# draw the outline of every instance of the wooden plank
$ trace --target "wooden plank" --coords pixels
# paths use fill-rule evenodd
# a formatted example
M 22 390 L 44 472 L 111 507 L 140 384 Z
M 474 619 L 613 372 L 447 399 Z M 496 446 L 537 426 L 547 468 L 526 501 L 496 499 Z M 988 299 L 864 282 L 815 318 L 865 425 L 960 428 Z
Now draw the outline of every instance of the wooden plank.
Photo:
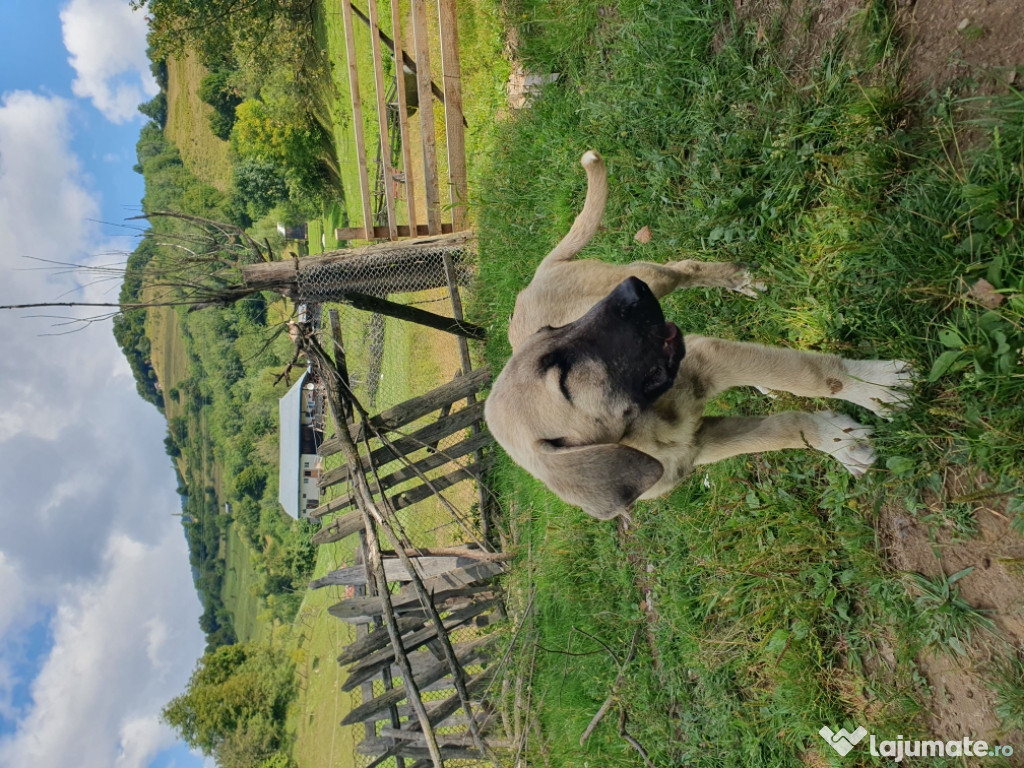
M 381 627 L 375 631 L 367 634 L 344 648 L 338 659 L 339 664 L 345 665 L 387 646 L 390 642 L 388 633 Z M 399 629 L 402 633 L 416 631 L 424 627 L 425 620 L 417 617 L 404 617 L 397 620 Z
M 425 759 L 424 765 L 431 765 L 428 750 L 405 741 L 394 743 L 392 739 L 385 739 L 378 737 L 364 739 L 355 746 L 358 754 L 370 756 L 380 755 L 403 756 L 415 759 Z M 439 747 L 441 758 L 446 761 L 478 761 L 486 759 L 479 751 L 468 747 L 452 746 Z M 439 743 L 444 737 L 438 737 Z
M 389 664 L 394 660 L 394 649 L 389 646 L 388 633 L 378 630 L 367 637 L 383 634 L 384 638 L 377 638 L 377 650 L 367 654 L 366 648 L 369 643 L 358 641 L 344 648 L 338 658 L 339 664 L 346 665 L 357 661 L 352 670 L 369 666 L 382 666 L 385 662 Z M 407 653 L 415 650 L 433 639 L 437 633 L 437 627 L 433 624 L 424 627 L 422 621 L 411 617 L 398 619 L 399 628 L 403 630 L 402 644 Z M 445 631 L 450 631 L 478 615 L 489 607 L 489 603 L 481 602 L 452 613 L 443 623 Z M 411 626 L 413 621 L 423 628 L 409 634 L 403 634 L 409 630 L 402 627 Z
M 455 402 L 466 397 L 472 393 L 477 392 L 489 382 L 491 377 L 489 368 L 485 366 L 473 371 L 469 374 L 455 379 L 428 392 L 405 401 L 370 418 L 370 425 L 382 431 L 391 431 L 399 429 L 447 404 Z M 362 440 L 362 432 L 357 437 Z
M 479 455 L 481 449 L 493 442 L 493 438 L 488 433 L 481 432 L 453 446 L 449 446 L 442 451 L 433 453 L 380 479 L 380 483 L 371 482 L 372 493 L 378 494 L 406 481 L 418 478 L 430 471 L 471 453 Z M 322 506 L 331 507 L 330 512 L 345 509 L 355 504 L 354 496 L 351 492 Z
M 428 718 L 435 727 L 462 708 L 461 698 L 456 694 L 441 702 L 427 707 Z M 475 675 L 466 681 L 465 688 L 470 693 L 477 691 L 487 684 L 497 671 L 501 668 L 502 664 L 491 664 L 481 672 Z M 411 720 L 409 726 L 410 730 L 418 730 L 417 723 Z
M 380 734 L 381 738 L 390 738 L 399 741 L 406 741 L 417 746 L 425 748 L 425 742 L 423 742 L 423 735 L 417 732 L 411 732 L 399 727 L 386 726 L 381 729 Z M 472 737 L 466 734 L 446 734 L 438 736 L 438 746 L 461 746 L 470 747 L 475 746 Z M 503 748 L 507 749 L 512 747 L 510 740 L 502 738 L 488 738 L 486 743 L 493 748 Z
M 408 232 L 418 233 L 419 229 L 415 198 L 415 180 L 416 174 L 413 166 L 412 147 L 408 122 L 408 102 L 405 88 L 404 65 L 405 53 L 402 38 L 400 4 L 397 0 L 390 0 L 392 22 L 393 44 L 392 50 L 395 59 L 396 75 L 396 93 L 398 105 L 398 117 L 399 131 L 402 148 L 403 170 L 405 180 L 408 226 Z M 423 234 L 430 234 L 424 225 Z
M 354 596 L 340 601 L 329 607 L 327 612 L 332 616 L 351 623 L 362 623 L 363 618 L 372 618 L 379 609 L 379 599 L 363 596 Z M 480 585 L 447 590 L 433 594 L 435 605 L 443 605 L 450 600 L 455 600 L 478 596 L 484 593 L 491 594 L 493 590 L 490 585 Z M 394 610 L 405 615 L 410 615 L 416 611 L 421 610 L 418 601 L 414 599 L 398 602 L 397 597 L 393 599 Z M 310 586 L 314 589 L 325 585 Z
M 369 458 L 371 462 L 377 465 L 383 465 L 395 459 L 395 451 L 401 456 L 424 447 L 439 439 L 453 434 L 468 427 L 482 417 L 483 409 L 483 402 L 479 402 L 468 408 L 464 408 L 442 420 L 426 426 L 415 431 L 410 435 L 393 440 L 390 447 L 385 446 L 372 451 Z M 347 465 L 326 471 L 320 487 L 324 487 L 350 479 Z
M 425 0 L 412 0 L 411 7 L 415 57 L 417 65 L 417 78 L 423 161 L 426 210 L 428 233 L 432 235 L 440 233 L 440 195 L 438 186 L 434 113 L 430 87 L 430 59 L 428 26 Z
M 445 272 L 454 318 L 460 318 L 464 317 L 463 307 L 454 264 L 450 256 L 445 253 L 442 257 L 442 262 Z M 479 519 L 484 540 L 488 539 L 489 529 L 489 517 L 488 510 L 490 498 L 489 489 L 482 483 L 477 483 L 477 490 Z M 458 337 L 459 352 L 463 371 L 469 371 L 472 366 L 468 342 L 463 337 Z M 473 453 L 475 464 L 480 465 L 483 461 L 483 455 L 482 450 L 477 450 Z M 471 432 L 474 436 L 483 433 L 479 425 L 474 425 Z M 475 402 L 475 394 L 470 394 L 467 398 L 467 406 Z
M 459 58 L 456 0 L 438 0 L 439 26 L 441 50 L 443 87 L 445 95 L 444 101 L 449 185 L 453 225 L 458 232 L 467 227 L 467 210 L 468 192 L 461 78 L 461 70 Z
M 325 527 L 315 533 L 312 539 L 313 546 L 318 546 L 342 540 L 362 529 L 363 523 L 361 512 L 357 510 L 338 518 Z
M 348 66 L 352 113 L 352 120 L 354 128 L 364 228 L 363 237 L 368 240 L 373 239 L 373 221 L 369 180 L 366 156 L 362 111 L 357 70 L 352 9 L 349 2 L 342 2 L 342 13 Z
M 431 578 L 468 565 L 475 561 L 471 559 L 448 556 L 427 556 L 410 558 L 422 577 Z M 315 582 L 321 586 L 328 585 L 365 585 L 367 581 L 363 565 L 356 565 L 334 570 Z M 411 577 L 402 561 L 393 558 L 383 558 L 386 580 L 390 582 L 409 582 Z
M 412 228 L 408 225 L 397 224 L 397 233 L 398 237 L 417 237 L 429 235 L 428 225 L 419 224 Z M 357 227 L 335 228 L 335 238 L 340 241 L 365 238 L 365 229 Z M 389 233 L 388 228 L 384 226 L 373 226 L 374 239 L 386 238 Z M 445 222 L 440 224 L 440 233 L 445 234 L 454 233 L 453 223 Z M 407 184 L 411 183 L 407 179 Z M 410 195 L 410 204 L 412 200 Z
M 379 142 L 381 157 L 381 167 L 380 171 L 383 175 L 383 182 L 388 232 L 389 239 L 397 239 L 397 221 L 392 183 L 395 171 L 391 164 L 389 131 L 380 34 L 377 5 L 376 0 L 368 0 L 369 22 L 371 41 L 371 49 L 374 72 L 377 114 L 378 118 Z
M 470 323 L 423 310 L 413 305 L 402 304 L 363 293 L 342 291 L 338 293 L 337 298 L 358 309 L 376 313 L 440 330 L 455 335 L 464 335 L 481 341 L 486 338 L 486 331 L 483 327 Z
M 407 686 L 401 685 L 381 695 L 356 707 L 347 714 L 340 724 L 344 726 L 353 724 L 369 718 L 392 705 L 396 705 L 407 697 Z M 448 663 L 430 658 L 430 663 L 414 676 L 416 687 L 421 690 L 449 674 Z M 461 646 L 455 656 L 460 665 L 468 665 L 480 656 L 483 646 L 492 639 L 488 636 L 479 638 Z M 346 690 L 350 690 L 362 682 L 363 677 L 348 688 L 348 680 L 342 687 Z
M 420 680 L 419 675 L 428 669 L 434 669 L 433 665 L 444 666 L 446 662 L 443 658 L 439 659 L 432 653 L 425 651 L 419 651 L 409 655 L 410 659 L 416 659 L 419 666 L 413 670 L 422 689 L 436 681 L 439 683 L 432 689 L 441 690 L 453 688 L 452 681 L 444 678 L 450 674 L 450 668 L 444 668 L 442 674 L 430 681 Z M 360 685 L 366 680 L 371 679 L 381 671 L 380 667 L 372 666 L 354 670 L 342 685 L 342 690 L 349 691 Z M 494 639 L 494 635 L 488 635 L 476 639 L 470 642 L 475 644 L 486 643 Z M 471 658 L 467 659 L 460 665 L 467 666 L 480 657 L 477 653 Z M 391 666 L 392 673 L 399 676 Z M 464 644 L 457 647 L 462 648 Z
M 350 380 L 348 372 L 339 314 L 338 309 L 330 309 L 328 313 L 329 323 L 333 345 L 333 352 L 335 363 L 335 367 L 345 387 L 350 387 Z M 343 401 L 345 411 L 344 416 L 346 421 L 351 421 L 353 416 L 351 401 L 346 397 Z
M 488 367 L 482 367 L 473 371 L 468 375 L 457 378 L 428 392 L 405 401 L 370 418 L 369 422 L 372 428 L 385 432 L 397 430 L 437 410 L 446 404 L 465 398 L 470 394 L 478 391 L 490 381 L 490 372 Z M 327 456 L 338 452 L 337 439 L 333 437 L 324 441 L 321 445 L 320 456 Z M 354 440 L 361 443 L 364 438 L 364 430 L 361 424 L 353 427 L 350 431 Z
M 409 71 L 415 75 L 417 70 L 417 66 L 415 61 L 400 45 L 396 47 L 395 41 L 391 40 L 386 34 L 380 31 L 380 36 L 383 44 L 397 57 L 400 50 L 403 64 Z M 432 94 L 440 103 L 444 104 L 444 92 L 432 80 L 431 85 Z M 353 11 L 360 19 L 364 24 L 369 25 L 369 18 L 358 9 L 353 3 L 351 6 Z M 397 26 L 396 17 L 394 13 L 394 6 L 392 6 L 393 10 L 393 23 Z
M 409 507 L 423 500 L 464 480 L 477 478 L 479 474 L 479 467 L 471 466 L 462 468 L 438 478 L 431 479 L 429 483 L 424 483 L 402 492 L 392 497 L 391 502 L 392 506 L 395 511 Z

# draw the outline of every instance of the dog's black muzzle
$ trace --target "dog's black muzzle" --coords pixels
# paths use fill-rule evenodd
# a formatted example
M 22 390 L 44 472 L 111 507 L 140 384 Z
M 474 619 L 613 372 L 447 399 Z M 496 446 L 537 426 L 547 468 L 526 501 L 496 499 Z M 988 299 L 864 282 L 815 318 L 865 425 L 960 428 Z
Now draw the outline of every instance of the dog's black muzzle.
M 625 280 L 572 326 L 574 341 L 589 354 L 604 362 L 612 385 L 629 396 L 640 407 L 649 407 L 672 386 L 685 353 L 682 335 L 674 323 L 666 322 L 658 300 L 646 283 L 634 276 Z

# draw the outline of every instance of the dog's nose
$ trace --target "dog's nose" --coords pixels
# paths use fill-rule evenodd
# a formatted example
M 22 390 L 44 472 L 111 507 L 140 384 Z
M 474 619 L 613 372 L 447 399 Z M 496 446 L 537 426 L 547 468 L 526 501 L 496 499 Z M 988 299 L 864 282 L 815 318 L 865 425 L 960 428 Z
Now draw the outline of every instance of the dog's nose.
M 616 287 L 612 294 L 613 300 L 620 305 L 627 307 L 634 307 L 644 300 L 651 296 L 651 291 L 645 282 L 634 276 L 630 276 Z

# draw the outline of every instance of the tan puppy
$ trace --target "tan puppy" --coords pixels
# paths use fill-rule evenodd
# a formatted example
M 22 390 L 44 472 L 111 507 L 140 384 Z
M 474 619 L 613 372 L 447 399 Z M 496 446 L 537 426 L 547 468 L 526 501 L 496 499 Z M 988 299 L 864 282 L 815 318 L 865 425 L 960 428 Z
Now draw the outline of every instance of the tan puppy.
M 834 356 L 680 334 L 674 323 L 666 323 L 657 299 L 671 291 L 692 286 L 722 287 L 755 296 L 764 287 L 754 282 L 743 265 L 685 260 L 661 265 L 644 262 L 622 265 L 574 259 L 598 229 L 607 197 L 607 173 L 602 159 L 589 151 L 581 158 L 589 179 L 585 205 L 566 236 L 540 264 L 530 285 L 518 296 L 508 332 L 514 355 L 497 378 L 485 405 L 485 416 L 491 432 L 512 458 L 566 501 L 603 520 L 625 513 L 636 500 L 663 496 L 698 466 L 741 454 L 792 448 L 813 448 L 830 454 L 858 477 L 876 460 L 868 438 L 872 431 L 847 417 L 829 412 L 791 412 L 761 417 L 704 417 L 705 402 L 731 387 L 750 386 L 808 396 L 846 399 L 883 416 L 907 403 L 912 379 L 909 365 L 900 361 L 853 361 Z

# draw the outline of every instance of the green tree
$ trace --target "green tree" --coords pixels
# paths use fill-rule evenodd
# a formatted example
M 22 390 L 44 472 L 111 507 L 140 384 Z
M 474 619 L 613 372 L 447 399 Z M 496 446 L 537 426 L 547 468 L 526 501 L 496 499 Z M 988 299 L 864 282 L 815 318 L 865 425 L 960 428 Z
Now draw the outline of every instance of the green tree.
M 153 120 L 156 124 L 162 128 L 166 126 L 168 111 L 166 92 L 160 91 L 151 101 L 138 105 L 139 112 Z
M 234 168 L 234 184 L 239 197 L 245 200 L 249 216 L 253 220 L 261 218 L 279 202 L 288 198 L 288 189 L 285 181 L 275 164 L 259 157 L 250 157 L 239 162 Z
M 242 53 L 255 53 L 273 42 L 273 36 L 281 25 L 311 29 L 317 0 L 131 0 L 130 5 L 135 11 L 144 8 L 152 20 L 149 41 L 157 57 L 162 58 L 182 53 L 191 48 L 198 50 L 206 65 L 230 61 L 236 48 Z
M 214 756 L 225 743 L 240 751 L 239 738 L 249 738 L 258 744 L 264 760 L 282 746 L 287 705 L 295 693 L 293 666 L 284 653 L 265 644 L 247 643 L 221 646 L 206 654 L 200 659 L 184 693 L 169 702 L 162 712 L 163 719 L 192 747 Z
M 236 108 L 237 119 L 232 134 L 232 144 L 240 157 L 283 168 L 292 173 L 303 177 L 317 164 L 321 138 L 319 127 L 301 120 L 283 110 L 275 109 L 259 99 L 247 99 Z
M 224 140 L 228 139 L 236 118 L 235 109 L 242 100 L 230 83 L 230 71 L 219 69 L 209 73 L 202 79 L 199 90 L 199 95 L 202 100 L 213 107 L 215 111 L 211 114 L 209 120 L 211 129 L 215 135 Z

